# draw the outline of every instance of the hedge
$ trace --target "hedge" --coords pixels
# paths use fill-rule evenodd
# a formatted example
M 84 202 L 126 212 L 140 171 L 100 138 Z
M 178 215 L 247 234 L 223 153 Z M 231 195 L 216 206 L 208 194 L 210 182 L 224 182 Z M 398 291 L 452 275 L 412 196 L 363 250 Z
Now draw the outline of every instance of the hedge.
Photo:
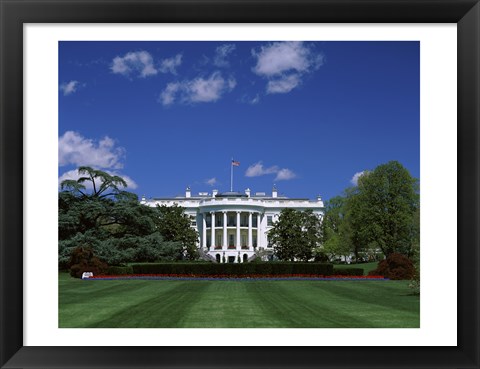
M 333 264 L 309 263 L 283 263 L 267 262 L 265 263 L 213 263 L 207 264 L 193 263 L 161 263 L 139 264 L 130 264 L 134 274 L 173 274 L 196 275 L 277 275 L 299 274 L 320 275 L 333 275 Z
M 124 275 L 133 274 L 133 268 L 130 266 L 110 266 L 108 269 L 106 274 L 111 275 Z
M 363 276 L 364 274 L 364 269 L 362 268 L 333 268 L 333 275 L 350 276 Z

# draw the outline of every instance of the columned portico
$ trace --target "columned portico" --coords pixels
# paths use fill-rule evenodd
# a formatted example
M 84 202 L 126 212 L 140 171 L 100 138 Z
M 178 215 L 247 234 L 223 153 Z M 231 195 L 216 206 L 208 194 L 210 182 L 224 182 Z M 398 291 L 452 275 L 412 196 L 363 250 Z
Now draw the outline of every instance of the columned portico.
M 252 212 L 249 212 L 248 221 L 248 249 L 251 250 L 253 245 L 252 242 Z
M 169 198 L 156 198 L 149 200 L 142 198 L 141 203 L 147 206 L 180 206 L 185 209 L 185 213 L 191 220 L 191 227 L 199 232 L 200 236 L 197 245 L 204 250 L 212 258 L 208 260 L 220 262 L 246 262 L 260 250 L 262 255 L 267 255 L 271 258 L 274 250 L 273 245 L 267 245 L 267 233 L 283 208 L 290 208 L 302 210 L 312 209 L 320 218 L 323 214 L 323 202 L 319 196 L 316 200 L 300 199 L 288 199 L 273 192 L 271 196 L 264 193 L 257 193 L 253 194 L 248 190 L 244 194 L 237 192 L 229 192 L 219 193 L 215 189 L 210 195 L 207 191 L 194 196 L 189 188 L 184 198 L 180 196 Z
M 222 246 L 223 250 L 226 250 L 228 246 L 227 243 L 227 212 L 225 211 L 223 211 L 223 244 Z
M 214 249 L 215 243 L 215 212 L 211 211 L 213 212 L 210 212 L 211 216 L 211 244 L 210 244 L 212 249 Z
M 207 229 L 206 218 L 206 214 L 204 213 L 202 213 L 202 247 L 205 249 L 207 246 Z
M 260 230 L 262 229 L 262 214 L 260 213 L 258 213 L 257 218 L 257 247 L 258 249 L 261 245 L 262 247 L 261 238 L 261 234 Z
M 239 250 L 240 250 L 241 247 L 240 242 L 240 216 L 241 212 L 239 211 L 237 211 L 236 214 L 237 214 L 236 221 L 236 249 Z

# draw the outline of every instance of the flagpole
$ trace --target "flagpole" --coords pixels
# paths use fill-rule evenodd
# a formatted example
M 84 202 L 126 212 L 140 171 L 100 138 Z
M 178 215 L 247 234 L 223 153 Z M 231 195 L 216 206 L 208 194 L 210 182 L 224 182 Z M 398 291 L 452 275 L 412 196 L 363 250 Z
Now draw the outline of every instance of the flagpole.
M 233 191 L 233 158 L 232 156 L 231 165 L 231 189 L 230 189 L 232 193 Z

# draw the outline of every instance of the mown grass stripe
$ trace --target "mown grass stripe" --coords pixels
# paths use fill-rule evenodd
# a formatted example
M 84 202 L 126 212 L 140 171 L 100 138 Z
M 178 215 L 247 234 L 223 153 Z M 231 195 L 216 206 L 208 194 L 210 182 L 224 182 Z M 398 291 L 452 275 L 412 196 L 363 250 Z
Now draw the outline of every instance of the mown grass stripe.
M 179 328 L 183 327 L 198 328 L 222 327 L 226 328 L 319 327 L 332 328 L 353 327 L 419 327 L 419 297 L 410 295 L 407 281 L 221 281 L 160 281 L 156 280 L 104 281 L 83 281 L 61 276 L 59 286 L 59 327 L 164 327 Z

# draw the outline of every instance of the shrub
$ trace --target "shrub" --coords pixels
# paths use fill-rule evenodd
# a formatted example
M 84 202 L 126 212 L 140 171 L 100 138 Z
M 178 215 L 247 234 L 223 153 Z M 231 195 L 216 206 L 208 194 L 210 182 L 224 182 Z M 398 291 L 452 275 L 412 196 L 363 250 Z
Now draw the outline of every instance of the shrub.
M 108 267 L 106 274 L 111 275 L 124 275 L 133 274 L 133 268 L 130 266 L 112 266 Z
M 363 276 L 364 274 L 364 269 L 360 268 L 334 268 L 333 271 L 333 275 L 350 276 Z
M 384 260 L 380 261 L 376 269 L 369 272 L 369 275 L 380 275 L 393 280 L 405 280 L 410 279 L 414 276 L 415 269 L 412 261 L 405 256 L 401 254 L 397 253 L 392 253 Z
M 108 265 L 104 263 L 99 259 L 95 256 L 93 250 L 88 246 L 81 246 L 74 249 L 71 255 L 70 262 L 69 261 L 70 268 L 70 272 L 71 276 L 76 278 L 80 278 L 84 272 L 93 272 L 94 275 L 103 274 L 107 271 Z
M 329 264 L 311 263 L 277 263 L 267 262 L 261 263 L 224 263 L 220 264 L 216 263 L 164 263 L 132 264 L 133 274 L 174 274 L 197 275 L 238 275 L 242 276 L 253 275 L 276 275 L 299 274 L 324 275 L 332 275 L 333 271 L 333 265 Z

